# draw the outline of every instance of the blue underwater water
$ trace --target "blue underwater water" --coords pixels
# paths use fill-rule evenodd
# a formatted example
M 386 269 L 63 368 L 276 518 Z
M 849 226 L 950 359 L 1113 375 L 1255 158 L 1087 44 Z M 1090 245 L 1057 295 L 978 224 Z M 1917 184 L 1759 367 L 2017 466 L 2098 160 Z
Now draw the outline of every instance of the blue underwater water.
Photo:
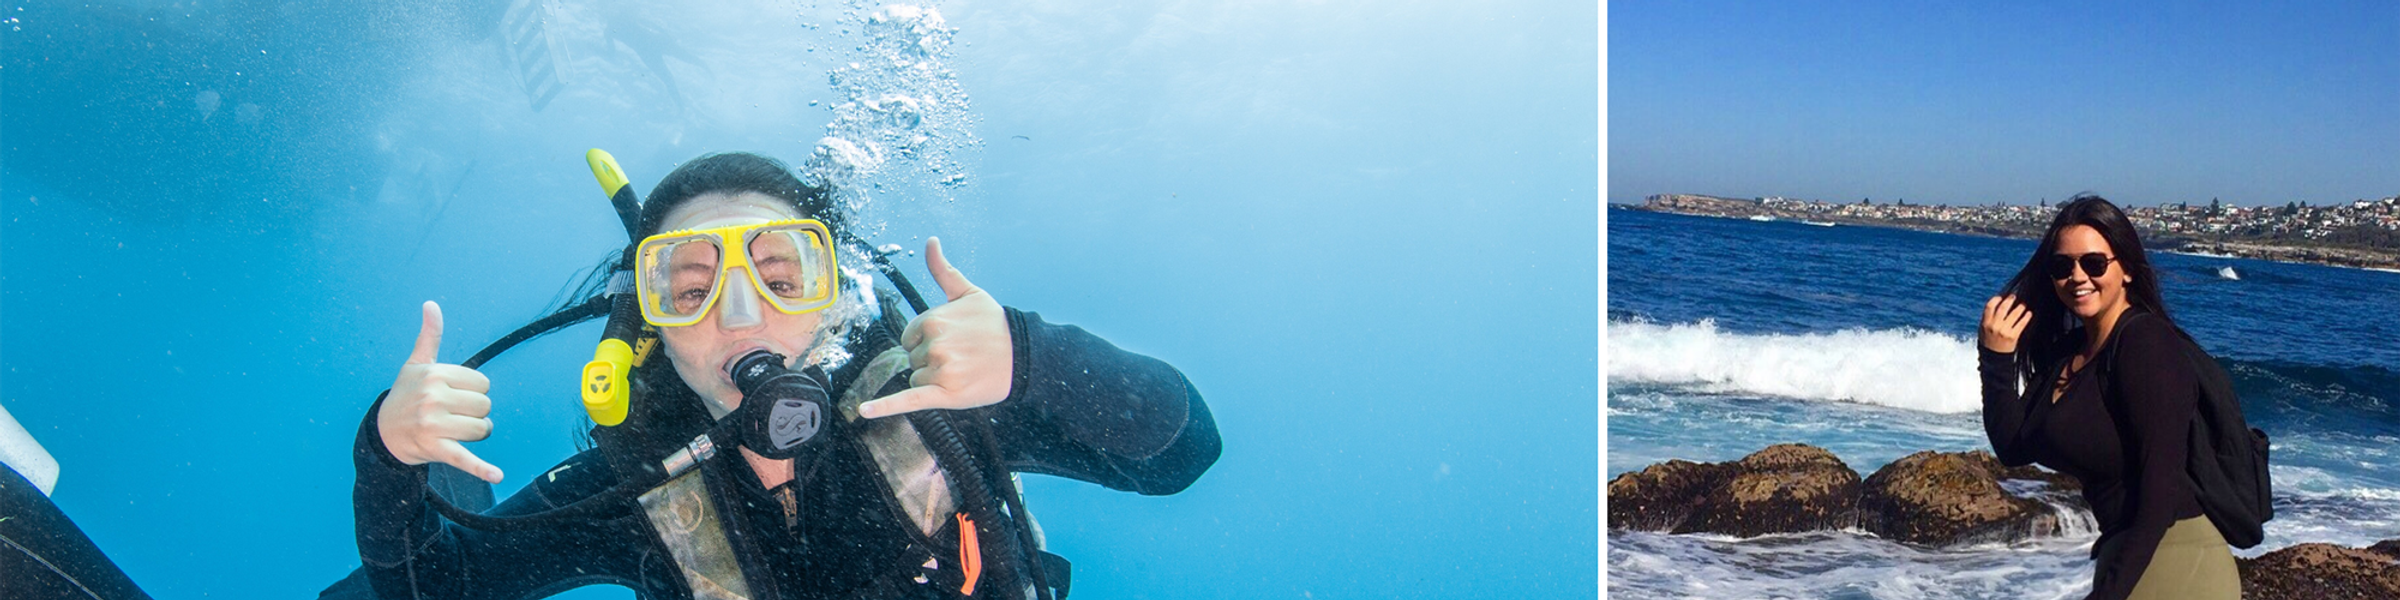
M 448 321 L 440 359 L 453 363 L 544 312 L 578 273 L 627 241 L 581 158 L 588 147 L 611 150 L 643 192 L 681 161 L 725 149 L 766 153 L 841 185 L 876 242 L 918 247 L 937 234 L 962 272 L 999 299 L 1176 365 L 1206 396 L 1224 439 L 1224 457 L 1191 490 L 1145 498 L 1063 479 L 1027 477 L 1028 497 L 1054 550 L 1074 561 L 1076 598 L 1567 597 L 1598 588 L 1598 141 L 1595 4 L 946 2 L 925 9 L 839 2 L 640 3 L 494 0 L 422 3 L 109 2 L 5 4 L 0 117 L 0 401 L 63 465 L 54 501 L 156 598 L 307 598 L 358 566 L 351 507 L 353 433 L 412 346 L 421 301 L 440 301 Z M 573 451 L 582 420 L 572 383 L 600 334 L 590 322 L 529 343 L 489 364 L 495 435 L 469 447 L 507 472 L 502 497 Z M 571 597 L 630 597 L 622 588 L 586 588 Z M 928 290 L 920 254 L 904 262 Z
M 1973 339 L 1982 304 L 2028 258 L 2034 242 L 1860 227 L 1681 216 L 1612 208 L 1608 213 L 1608 478 L 1671 458 L 1729 461 L 1774 443 L 1801 442 L 1828 448 L 1863 475 L 1914 451 L 1990 449 L 1980 422 Z M 2400 428 L 2400 347 L 2389 342 L 2400 326 L 2400 273 L 2152 252 L 2170 312 L 2230 372 L 2251 424 L 2270 433 L 2277 514 L 2262 545 L 2236 553 L 2247 557 L 2302 541 L 2361 545 L 2400 536 Z M 2079 596 L 2089 590 L 2091 567 L 2085 553 L 2096 532 L 2086 530 L 2058 541 L 1948 549 L 1915 548 L 1850 531 L 1738 540 L 1716 536 L 1611 533 L 1607 560 L 1611 597 L 2047 598 Z

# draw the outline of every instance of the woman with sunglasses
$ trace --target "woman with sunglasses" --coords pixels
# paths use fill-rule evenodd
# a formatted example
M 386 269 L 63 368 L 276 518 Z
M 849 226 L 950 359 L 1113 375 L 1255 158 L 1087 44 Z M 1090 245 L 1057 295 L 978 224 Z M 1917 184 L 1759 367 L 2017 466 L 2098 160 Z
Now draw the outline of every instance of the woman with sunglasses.
M 1999 461 L 2010 466 L 2038 463 L 2079 479 L 2102 532 L 2092 551 L 2096 569 L 2091 598 L 2239 598 L 2240 584 L 2228 543 L 2204 515 L 2185 477 L 2188 432 L 2199 405 L 2199 377 L 2182 350 L 2182 334 L 2169 317 L 2153 270 L 2132 224 L 2116 206 L 2097 196 L 2080 195 L 2063 204 L 2029 261 L 1983 309 L 1979 339 L 1984 423 Z
M 982 551 L 1004 535 L 969 520 L 955 466 L 888 450 L 912 411 L 949 410 L 986 466 L 1063 476 L 1150 495 L 1179 493 L 1215 462 L 1221 449 L 1210 412 L 1188 380 L 1163 362 L 1121 350 L 1078 328 L 1046 323 L 1037 314 L 1005 308 L 946 261 L 938 240 L 927 240 L 927 264 L 948 301 L 899 326 L 878 326 L 856 270 L 841 269 L 840 216 L 822 190 L 808 186 L 771 158 L 737 153 L 702 156 L 665 177 L 641 208 L 630 282 L 660 346 L 630 374 L 642 423 L 725 423 L 747 412 L 733 366 L 750 370 L 764 353 L 842 402 L 793 422 L 777 407 L 774 425 L 804 441 L 828 430 L 826 451 L 784 458 L 743 438 L 676 436 L 638 442 L 697 459 L 714 502 L 681 505 L 655 491 L 604 516 L 486 530 L 450 523 L 428 505 L 428 464 L 439 462 L 494 483 L 503 473 L 460 445 L 490 436 L 491 382 L 472 369 L 437 361 L 442 313 L 428 301 L 414 352 L 362 425 L 354 453 L 358 476 L 354 498 L 363 568 L 377 595 L 387 598 L 531 598 L 602 582 L 626 586 L 652 598 L 1039 597 L 1066 587 L 1064 561 L 1027 547 L 993 556 Z M 596 448 L 571 457 L 486 514 L 539 514 L 609 493 L 627 479 Z M 938 433 L 911 429 L 905 439 L 936 446 Z M 1006 519 L 1040 535 L 1014 504 Z M 687 525 L 714 517 L 723 525 Z

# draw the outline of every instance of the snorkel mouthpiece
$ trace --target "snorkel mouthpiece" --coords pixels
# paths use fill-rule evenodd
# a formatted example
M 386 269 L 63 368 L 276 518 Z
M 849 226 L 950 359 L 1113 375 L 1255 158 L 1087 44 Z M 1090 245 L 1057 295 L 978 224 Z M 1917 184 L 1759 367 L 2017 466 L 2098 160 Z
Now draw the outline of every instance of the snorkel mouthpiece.
M 584 383 L 581 395 L 585 408 L 595 422 L 601 425 L 614 426 L 623 422 L 629 410 L 630 398 L 630 387 L 627 382 L 634 356 L 633 350 L 620 339 L 603 339 L 595 351 L 595 359 L 584 366 Z
M 800 372 L 783 367 L 785 357 L 763 349 L 754 351 L 735 361 L 729 372 L 743 397 L 742 403 L 730 417 L 739 434 L 741 444 L 763 457 L 776 460 L 795 458 L 805 451 L 824 445 L 807 443 L 824 435 L 834 424 L 828 387 L 822 370 L 812 367 Z
M 602 342 L 595 349 L 594 358 L 584 366 L 582 373 L 581 396 L 584 407 L 595 423 L 611 427 L 621 424 L 628 415 L 631 399 L 630 370 L 641 362 L 653 340 L 643 340 L 640 336 L 640 319 L 630 287 L 630 274 L 621 271 L 613 275 L 610 285 L 610 311 Z M 627 340 L 641 340 L 642 350 L 636 350 Z

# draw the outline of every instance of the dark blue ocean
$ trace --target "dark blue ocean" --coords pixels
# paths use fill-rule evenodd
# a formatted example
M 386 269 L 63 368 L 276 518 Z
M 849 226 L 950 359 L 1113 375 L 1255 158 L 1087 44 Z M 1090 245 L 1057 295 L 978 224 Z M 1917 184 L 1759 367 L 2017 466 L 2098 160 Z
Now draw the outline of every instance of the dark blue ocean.
M 1206 397 L 1224 438 L 1224 457 L 1188 492 L 1149 498 L 1067 480 L 1029 475 L 1028 500 L 1055 551 L 1073 560 L 1075 598 L 1506 598 L 1591 596 L 1599 565 L 1598 28 L 1592 2 L 1222 4 L 1218 3 L 745 1 L 685 5 L 579 0 L 7 3 L 0 12 L 0 401 L 63 466 L 53 500 L 156 598 L 308 598 L 358 566 L 351 505 L 353 433 L 412 347 L 421 301 L 440 301 L 448 322 L 439 358 L 453 363 L 544 312 L 576 275 L 627 241 L 582 159 L 586 148 L 611 150 L 643 192 L 683 160 L 725 149 L 767 153 L 841 187 L 874 241 L 916 247 L 938 234 L 963 273 L 998 299 L 1178 366 Z M 600 333 L 589 323 L 528 344 L 488 365 L 496 434 L 469 447 L 507 472 L 502 497 L 573 452 L 582 414 L 572 388 Z M 622 588 L 588 588 L 573 597 L 629 598 Z M 931 286 L 917 254 L 905 260 L 920 286 Z
M 1800 442 L 1828 448 L 1863 475 L 1915 450 L 1984 450 L 1973 339 L 1982 304 L 2028 258 L 2033 242 L 1871 228 L 1668 215 L 1615 208 L 1608 210 L 1607 477 L 1669 459 L 1729 461 L 1773 443 Z M 2299 542 L 2331 542 L 2357 546 L 2400 535 L 2400 389 L 2400 273 L 2153 252 L 2170 312 L 2232 374 L 2249 420 L 2270 433 L 2277 518 L 2267 524 L 2267 542 L 2236 554 L 2250 556 Z M 1611 597 L 1994 598 L 2072 598 L 2088 592 L 2091 567 L 2086 555 L 2096 532 L 2087 530 L 2056 541 L 1946 549 L 1913 548 L 1854 532 L 1826 532 L 1739 540 L 1719 536 L 1611 533 L 1606 561 Z

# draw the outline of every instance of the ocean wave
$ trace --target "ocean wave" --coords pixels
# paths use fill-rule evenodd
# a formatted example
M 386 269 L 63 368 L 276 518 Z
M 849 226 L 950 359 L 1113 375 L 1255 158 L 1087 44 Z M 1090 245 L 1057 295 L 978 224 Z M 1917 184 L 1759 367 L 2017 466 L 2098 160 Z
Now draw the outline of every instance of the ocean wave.
M 2239 556 L 2253 556 L 2301 542 L 2322 542 L 2361 547 L 2400 537 L 2400 491 L 2355 477 L 2347 477 L 2320 468 L 2300 466 L 2272 465 L 2271 472 L 2274 489 L 2275 518 L 2265 524 L 2266 539 L 2259 546 L 2235 551 Z
M 1753 334 L 1722 331 L 1711 318 L 1691 323 L 1659 324 L 1638 317 L 1609 319 L 1609 383 L 1668 385 L 1711 394 L 1736 394 L 1861 403 L 1941 413 L 1968 413 L 1981 410 L 1973 340 L 1916 328 L 1860 329 L 1798 334 Z M 2295 424 L 2307 429 L 2330 422 L 2343 424 L 2338 429 L 2368 435 L 2400 435 L 2400 372 L 2383 366 L 2305 364 L 2279 360 L 2247 360 L 2218 356 L 2218 361 L 2231 377 L 2253 424 L 2275 432 Z
M 1609 325 L 1607 378 L 1612 383 L 1662 384 L 1692 386 L 1708 392 L 1755 394 L 1813 400 L 1856 402 L 1939 413 L 1963 413 L 1981 410 L 1973 342 L 1937 332 L 1908 328 L 1881 330 L 1852 329 L 1827 333 L 1797 334 L 1744 334 L 1721 331 L 1711 319 L 1695 323 L 1662 325 L 1643 321 L 1612 321 Z
M 2235 360 L 2220 357 L 2219 362 L 2232 378 L 2237 392 L 2244 399 L 2246 408 L 2257 407 L 2272 413 L 2297 411 L 2307 417 L 2368 421 L 2387 425 L 2366 430 L 2377 434 L 2400 435 L 2400 429 L 2387 426 L 2400 421 L 2400 373 L 2385 367 L 2370 365 L 2341 366 L 2302 364 L 2285 361 L 2257 361 Z

